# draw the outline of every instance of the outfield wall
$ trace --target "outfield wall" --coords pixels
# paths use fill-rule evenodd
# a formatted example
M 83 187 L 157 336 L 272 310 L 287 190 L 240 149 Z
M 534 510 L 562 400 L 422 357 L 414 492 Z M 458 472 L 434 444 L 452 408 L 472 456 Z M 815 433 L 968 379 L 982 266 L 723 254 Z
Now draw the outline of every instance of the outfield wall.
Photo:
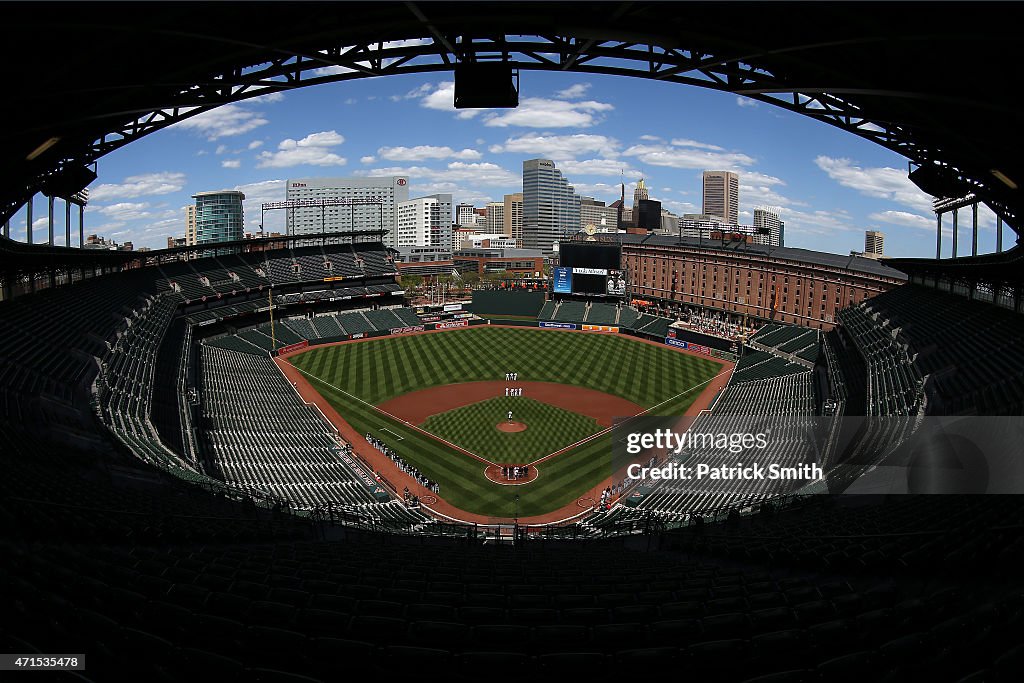
M 457 319 L 406 327 L 370 331 L 330 337 L 319 338 L 301 343 L 279 348 L 274 355 L 283 355 L 307 348 L 347 341 L 393 336 L 428 331 L 463 328 L 472 326 L 488 324 L 486 320 L 472 319 Z
M 514 290 L 474 290 L 470 310 L 477 315 L 484 317 L 488 315 L 511 315 L 537 317 L 544 304 L 545 300 L 545 292 L 540 291 Z

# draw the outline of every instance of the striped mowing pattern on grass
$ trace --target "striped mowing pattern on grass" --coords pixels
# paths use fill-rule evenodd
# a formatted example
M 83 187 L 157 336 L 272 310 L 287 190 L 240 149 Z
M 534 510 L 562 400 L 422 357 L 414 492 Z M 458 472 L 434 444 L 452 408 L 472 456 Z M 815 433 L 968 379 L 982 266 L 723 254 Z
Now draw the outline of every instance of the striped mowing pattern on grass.
M 411 391 L 439 385 L 484 380 L 503 380 L 506 372 L 517 372 L 519 381 L 544 381 L 583 386 L 614 395 L 646 407 L 654 405 L 713 376 L 720 366 L 715 362 L 619 336 L 482 326 L 433 334 L 391 337 L 313 349 L 291 360 L 299 368 L 375 405 Z
M 524 397 L 499 397 L 432 416 L 422 425 L 423 429 L 496 463 L 528 463 L 581 440 L 602 430 L 594 419 Z M 513 433 L 498 431 L 496 424 L 507 420 L 508 411 L 512 411 L 514 421 L 526 423 L 526 431 Z
M 479 326 L 466 329 L 317 348 L 289 359 L 360 434 L 369 432 L 387 444 L 441 487 L 439 495 L 456 507 L 477 514 L 511 518 L 515 510 L 512 496 L 519 494 L 518 512 L 520 517 L 543 514 L 568 505 L 612 474 L 610 435 L 605 434 L 539 465 L 537 480 L 525 486 L 507 487 L 490 481 L 483 475 L 484 464 L 397 420 L 391 419 L 353 396 L 375 405 L 407 392 L 438 385 L 483 380 L 502 380 L 506 372 L 518 372 L 520 381 L 545 381 L 584 386 L 622 397 L 645 407 L 660 404 L 654 414 L 682 415 L 722 366 L 712 361 L 622 337 L 584 333 Z M 496 419 L 489 418 L 479 429 L 493 430 Z

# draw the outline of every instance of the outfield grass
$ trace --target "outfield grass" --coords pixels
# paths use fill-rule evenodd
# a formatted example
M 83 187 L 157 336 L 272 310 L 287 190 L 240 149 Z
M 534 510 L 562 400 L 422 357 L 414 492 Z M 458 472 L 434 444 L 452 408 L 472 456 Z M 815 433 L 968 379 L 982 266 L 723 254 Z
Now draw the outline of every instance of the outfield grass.
M 483 464 L 400 422 L 385 416 L 371 407 L 396 396 L 432 386 L 483 380 L 503 380 L 506 372 L 519 372 L 519 380 L 556 382 L 586 387 L 615 395 L 645 407 L 660 405 L 652 414 L 682 415 L 722 366 L 713 361 L 614 335 L 479 326 L 433 334 L 381 338 L 364 342 L 316 348 L 289 359 L 310 378 L 313 385 L 359 433 L 371 432 L 441 486 L 440 495 L 457 507 L 474 513 L 499 517 L 513 517 L 513 495 L 520 494 L 519 517 L 542 514 L 566 505 L 612 474 L 609 436 L 600 437 L 540 465 L 538 480 L 524 486 L 504 486 L 485 479 Z M 465 427 L 469 432 L 495 429 L 490 417 L 483 425 Z
M 593 418 L 571 412 L 525 397 L 506 397 L 502 396 L 432 416 L 421 426 L 425 430 L 496 463 L 527 463 L 578 442 L 602 430 Z M 510 410 L 513 414 L 513 420 L 527 425 L 526 431 L 509 433 L 498 430 L 495 424 L 505 421 Z

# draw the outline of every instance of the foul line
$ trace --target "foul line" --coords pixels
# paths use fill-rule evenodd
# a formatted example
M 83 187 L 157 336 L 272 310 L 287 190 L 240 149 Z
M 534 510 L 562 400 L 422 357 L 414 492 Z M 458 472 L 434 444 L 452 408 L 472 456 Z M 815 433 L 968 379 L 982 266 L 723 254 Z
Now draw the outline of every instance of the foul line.
M 615 429 L 619 425 L 614 425 L 601 431 L 563 448 L 527 464 L 532 466 L 543 462 L 576 447 L 605 435 Z M 637 413 L 629 418 L 640 416 L 657 408 L 717 379 L 722 376 L 732 372 L 732 368 L 720 373 L 677 394 L 657 404 Z M 702 410 L 701 413 L 706 412 Z
M 286 363 L 300 373 L 321 383 L 350 398 L 403 424 L 408 427 L 473 458 L 492 466 L 498 465 L 449 441 L 431 433 L 376 406 L 296 366 L 289 361 L 278 357 L 282 362 Z M 610 433 L 618 425 L 614 425 L 529 463 L 526 465 L 534 466 L 574 448 Z M 641 416 L 693 391 L 698 388 L 708 384 L 721 377 L 732 372 L 734 368 L 730 368 L 671 397 L 655 405 L 641 411 L 630 417 Z
M 312 374 L 303 370 L 286 360 L 281 360 L 300 373 L 315 380 L 356 401 L 395 420 L 400 423 L 432 439 L 445 444 L 459 452 L 492 466 L 497 466 L 497 464 L 484 458 L 438 436 L 424 430 L 415 425 L 392 414 Z

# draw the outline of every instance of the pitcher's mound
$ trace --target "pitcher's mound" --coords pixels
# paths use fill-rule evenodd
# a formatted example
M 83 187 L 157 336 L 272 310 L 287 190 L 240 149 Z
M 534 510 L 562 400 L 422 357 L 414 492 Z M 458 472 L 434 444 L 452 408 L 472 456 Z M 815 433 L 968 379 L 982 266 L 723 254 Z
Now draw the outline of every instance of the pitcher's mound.
M 527 427 L 526 423 L 502 421 L 497 424 L 496 427 L 499 431 L 511 433 L 526 431 Z

